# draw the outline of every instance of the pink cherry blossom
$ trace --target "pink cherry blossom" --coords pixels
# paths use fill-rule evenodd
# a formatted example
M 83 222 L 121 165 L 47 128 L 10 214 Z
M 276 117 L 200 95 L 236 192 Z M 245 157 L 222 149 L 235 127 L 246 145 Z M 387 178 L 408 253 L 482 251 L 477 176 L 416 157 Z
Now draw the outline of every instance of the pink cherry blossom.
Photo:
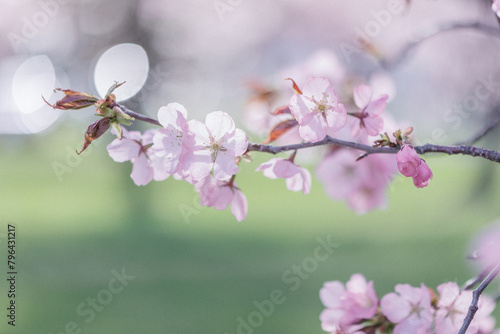
M 343 104 L 338 103 L 337 95 L 326 78 L 322 77 L 312 77 L 302 89 L 302 94 L 295 94 L 290 101 L 290 109 L 293 115 L 299 123 L 299 131 L 302 138 L 311 142 L 316 142 L 324 139 L 328 131 L 335 131 L 339 130 L 345 126 L 347 118 L 347 114 Z
M 431 296 L 428 289 L 422 284 L 419 288 L 411 286 L 407 284 L 398 284 L 395 288 L 396 293 L 390 293 L 384 296 L 381 300 L 381 305 L 382 313 L 392 322 L 396 324 L 393 334 L 414 333 L 427 333 L 432 324 L 433 318 L 433 312 L 431 308 Z
M 370 155 L 358 161 L 356 160 L 360 153 L 347 149 L 336 149 L 327 155 L 318 166 L 316 171 L 318 178 L 322 181 L 325 191 L 332 199 L 339 200 L 346 200 L 351 208 L 360 215 L 376 208 L 383 208 L 386 204 L 386 190 L 393 176 L 397 171 L 393 158 L 387 155 Z
M 217 210 L 222 210 L 226 209 L 228 205 L 231 205 L 231 211 L 237 220 L 241 221 L 245 219 L 248 211 L 248 204 L 245 196 L 233 181 L 228 182 L 217 180 L 210 175 L 195 183 L 195 189 L 199 192 L 201 205 L 210 207 L 211 205 Z
M 499 264 L 500 264 L 500 224 L 497 223 L 484 229 L 475 239 L 473 243 L 473 248 L 477 256 L 477 261 L 481 267 L 481 270 L 489 270 Z
M 114 161 L 119 162 L 132 161 L 133 167 L 131 177 L 136 185 L 146 185 L 153 179 L 157 181 L 166 179 L 169 175 L 159 160 L 151 146 L 156 130 L 148 130 L 142 135 L 137 131 L 128 131 L 123 128 L 123 136 L 121 140 L 117 138 L 110 143 L 107 147 L 108 152 L 110 156 Z
M 370 319 L 376 314 L 378 303 L 378 299 L 374 290 L 372 281 L 367 282 L 363 275 L 359 274 L 354 274 L 346 284 L 345 289 L 341 282 L 337 281 L 326 282 L 320 292 L 320 298 L 326 309 L 321 313 L 320 318 L 323 330 L 335 333 L 341 328 L 345 328 L 356 324 L 364 319 Z
M 424 160 L 420 158 L 414 148 L 410 145 L 405 144 L 396 155 L 397 166 L 399 170 L 404 176 L 413 178 L 414 185 L 418 188 L 422 188 L 427 186 L 430 180 L 433 176 L 432 172 L 429 167 Z
M 187 111 L 181 104 L 175 103 L 171 103 L 166 106 L 160 108 L 158 112 L 158 120 L 163 127 L 155 135 L 153 139 L 153 148 L 156 154 L 162 161 L 165 169 L 169 174 L 173 174 L 179 171 L 180 166 L 182 166 L 182 158 L 187 154 L 188 150 L 186 147 L 188 142 L 193 140 L 193 136 L 189 133 L 186 119 L 187 115 Z
M 355 137 L 362 133 L 368 136 L 377 136 L 384 127 L 384 122 L 380 114 L 384 111 L 387 104 L 388 95 L 384 94 L 378 97 L 374 100 L 372 100 L 373 91 L 369 86 L 361 85 L 354 88 L 353 92 L 353 96 L 356 106 L 361 110 L 353 115 L 358 118 L 358 119 L 351 123 L 351 128 L 352 136 Z
M 309 193 L 311 189 L 311 177 L 310 173 L 306 168 L 300 167 L 288 159 L 278 158 L 274 158 L 262 164 L 255 170 L 259 171 L 263 171 L 264 176 L 272 179 L 281 178 L 285 178 L 287 188 L 292 191 L 301 191 L 305 194 Z
M 189 153 L 183 159 L 186 164 L 190 166 L 188 173 L 195 180 L 200 180 L 208 176 L 212 170 L 215 178 L 222 181 L 228 181 L 238 170 L 238 166 L 235 161 L 235 158 L 242 155 L 246 152 L 248 145 L 247 135 L 241 129 L 236 129 L 232 118 L 226 113 L 220 111 L 216 111 L 206 115 L 205 124 L 196 120 L 192 120 L 188 122 L 189 131 L 194 135 L 194 139 L 188 146 Z
M 438 308 L 435 321 L 436 325 L 436 333 L 441 334 L 457 332 L 460 328 L 467 313 L 473 297 L 472 291 L 461 291 L 455 282 L 450 282 L 439 285 L 437 289 L 440 295 L 439 297 Z M 490 333 L 493 329 L 495 325 L 495 321 L 491 314 L 495 306 L 494 300 L 485 295 L 481 295 L 478 304 L 478 309 L 467 331 L 468 334 Z

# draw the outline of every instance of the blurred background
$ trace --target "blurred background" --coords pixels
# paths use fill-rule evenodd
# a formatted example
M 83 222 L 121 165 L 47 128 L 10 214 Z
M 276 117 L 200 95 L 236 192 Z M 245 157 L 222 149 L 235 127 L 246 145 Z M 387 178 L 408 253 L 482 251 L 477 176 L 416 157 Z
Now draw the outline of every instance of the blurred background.
M 8 286 L 3 277 L 0 284 L 1 333 L 321 333 L 319 290 L 326 280 L 348 280 L 353 273 L 363 273 L 382 297 L 400 283 L 436 285 L 452 280 L 460 284 L 477 273 L 466 258 L 473 235 L 498 218 L 500 175 L 498 165 L 475 157 L 425 155 L 435 177 L 426 189 L 415 189 L 411 180 L 398 176 L 387 192 L 387 208 L 359 216 L 341 202 L 329 200 L 316 178 L 309 196 L 287 191 L 283 180 L 269 180 L 253 170 L 270 156 L 254 154 L 254 162 L 242 164 L 237 182 L 249 201 L 248 219 L 238 224 L 230 212 L 199 207 L 199 198 L 191 185 L 171 179 L 137 188 L 129 177 L 132 165 L 113 163 L 105 148 L 114 137 L 109 133 L 94 142 L 80 157 L 74 152 L 83 145 L 83 132 L 96 119 L 93 108 L 62 112 L 43 103 L 42 96 L 52 104 L 63 95 L 53 88 L 71 89 L 103 96 L 114 81 L 127 81 L 115 93 L 126 107 L 154 118 L 159 107 L 175 101 L 185 105 L 191 118 L 200 118 L 214 110 L 227 111 L 254 142 L 264 139 L 252 121 L 252 96 L 262 88 L 282 92 L 271 107 L 277 107 L 294 93 L 283 78 L 294 77 L 300 86 L 310 74 L 328 76 L 340 91 L 357 83 L 370 83 L 377 92 L 391 94 L 387 112 L 400 124 L 413 125 L 415 143 L 454 144 L 472 137 L 495 119 L 500 91 L 500 41 L 496 32 L 486 33 L 477 29 L 450 29 L 423 41 L 399 59 L 405 46 L 450 24 L 480 22 L 495 28 L 499 26 L 488 1 L 394 1 L 204 0 L 134 1 L 3 0 L 0 20 L 0 243 L 6 245 L 8 223 L 16 227 L 17 266 L 16 327 L 7 326 Z M 493 131 L 477 145 L 499 150 L 499 131 Z M 336 245 L 325 260 L 314 259 L 315 250 L 325 242 Z M 7 276 L 7 247 L 0 247 L 0 277 Z M 134 124 L 133 129 L 146 130 L 146 124 Z M 305 161 L 314 173 L 315 159 Z M 265 303 L 278 295 L 280 303 Z M 495 285 L 486 290 L 494 295 Z

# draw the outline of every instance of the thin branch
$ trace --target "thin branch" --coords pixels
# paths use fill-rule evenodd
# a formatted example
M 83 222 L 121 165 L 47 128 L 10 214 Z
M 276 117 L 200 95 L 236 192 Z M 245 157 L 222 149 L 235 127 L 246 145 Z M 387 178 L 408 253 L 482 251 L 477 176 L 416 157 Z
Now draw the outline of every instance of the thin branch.
M 468 328 L 474 317 L 474 316 L 478 309 L 478 304 L 480 296 L 485 289 L 498 274 L 500 269 L 497 264 L 490 272 L 484 280 L 473 292 L 473 296 L 472 301 L 467 314 L 465 318 L 461 328 L 458 334 L 465 334 Z
M 455 155 L 459 154 L 472 156 L 475 157 L 480 157 L 496 162 L 500 162 L 500 152 L 492 150 L 482 148 L 474 146 L 461 145 L 457 146 L 444 146 L 440 145 L 424 144 L 426 145 L 418 146 L 414 147 L 418 154 L 422 154 L 430 152 L 439 153 L 445 153 L 451 155 Z
M 396 147 L 387 147 L 375 148 L 371 146 L 342 140 L 326 136 L 324 140 L 313 143 L 309 142 L 291 145 L 277 146 L 250 143 L 248 147 L 248 151 L 254 151 L 265 152 L 275 154 L 287 151 L 332 144 L 351 148 L 365 152 L 369 154 L 383 153 L 388 154 L 396 154 L 400 149 Z M 459 155 L 457 154 L 467 155 L 475 157 L 481 157 L 496 162 L 500 162 L 500 152 L 495 151 L 473 146 L 462 145 L 458 146 L 449 146 L 427 144 L 419 146 L 415 146 L 414 148 L 419 154 L 432 153 L 445 153 L 451 155 Z
M 481 139 L 494 129 L 496 127 L 500 124 L 500 115 L 498 112 L 495 118 L 495 119 L 490 122 L 486 127 L 479 132 L 473 137 L 468 140 L 458 144 L 457 145 L 463 144 L 461 145 L 470 145 L 476 142 Z
M 254 151 L 265 152 L 273 154 L 277 154 L 282 152 L 301 149 L 331 144 L 356 149 L 370 154 L 377 153 L 389 153 L 393 154 L 398 152 L 398 149 L 389 147 L 375 148 L 371 146 L 342 140 L 327 136 L 322 140 L 314 143 L 308 142 L 296 144 L 280 146 L 276 146 L 253 143 L 249 143 L 248 151 Z
M 390 68 L 395 66 L 402 62 L 408 55 L 410 51 L 418 46 L 423 42 L 432 37 L 445 32 L 454 30 L 465 29 L 472 29 L 496 37 L 500 37 L 500 29 L 497 28 L 499 27 L 487 25 L 480 22 L 457 22 L 451 23 L 443 24 L 435 28 L 416 38 L 405 46 L 390 60 L 384 58 L 381 61 L 382 66 L 386 68 Z
M 150 123 L 159 126 L 163 126 L 155 119 L 153 119 L 133 111 L 126 108 L 126 107 L 119 105 L 118 105 L 123 112 L 136 119 L 137 120 L 138 120 Z

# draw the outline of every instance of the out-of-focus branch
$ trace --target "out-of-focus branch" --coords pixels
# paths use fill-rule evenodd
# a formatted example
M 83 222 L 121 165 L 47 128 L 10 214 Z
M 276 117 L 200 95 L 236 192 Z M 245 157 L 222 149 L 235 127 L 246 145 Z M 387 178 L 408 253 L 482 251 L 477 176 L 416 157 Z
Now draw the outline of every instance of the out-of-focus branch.
M 406 45 L 390 59 L 384 58 L 381 61 L 381 65 L 385 68 L 391 68 L 396 66 L 404 60 L 412 50 L 428 39 L 444 32 L 462 29 L 470 29 L 496 37 L 500 37 L 500 29 L 497 27 L 484 24 L 480 22 L 455 22 L 441 25 L 432 30 L 428 31 L 424 34 L 415 38 L 414 40 Z
M 492 121 L 490 121 L 486 127 L 482 129 L 473 137 L 469 139 L 458 144 L 456 145 L 469 145 L 473 144 L 478 141 L 485 136 L 500 124 L 500 113 L 497 113 L 495 117 Z
M 486 277 L 481 283 L 473 292 L 473 296 L 472 301 L 467 314 L 465 318 L 461 328 L 458 334 L 465 334 L 468 328 L 474 317 L 474 316 L 478 309 L 478 304 L 480 296 L 485 289 L 498 274 L 500 269 L 497 264 L 489 273 Z
M 478 275 L 466 281 L 462 287 L 462 290 L 469 290 L 473 289 L 473 288 L 487 277 L 490 272 L 490 269 L 485 269 L 487 270 L 484 270 Z

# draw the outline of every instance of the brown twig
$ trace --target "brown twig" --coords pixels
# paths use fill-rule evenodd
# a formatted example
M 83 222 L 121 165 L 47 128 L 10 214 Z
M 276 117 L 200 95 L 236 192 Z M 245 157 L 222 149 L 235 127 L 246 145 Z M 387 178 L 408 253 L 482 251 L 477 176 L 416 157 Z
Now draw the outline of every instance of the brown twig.
M 489 273 L 486 277 L 481 283 L 473 292 L 473 296 L 472 301 L 467 314 L 465 318 L 461 328 L 457 334 L 465 334 L 468 328 L 474 317 L 474 316 L 478 309 L 478 304 L 480 296 L 485 289 L 498 274 L 500 269 L 497 264 Z

